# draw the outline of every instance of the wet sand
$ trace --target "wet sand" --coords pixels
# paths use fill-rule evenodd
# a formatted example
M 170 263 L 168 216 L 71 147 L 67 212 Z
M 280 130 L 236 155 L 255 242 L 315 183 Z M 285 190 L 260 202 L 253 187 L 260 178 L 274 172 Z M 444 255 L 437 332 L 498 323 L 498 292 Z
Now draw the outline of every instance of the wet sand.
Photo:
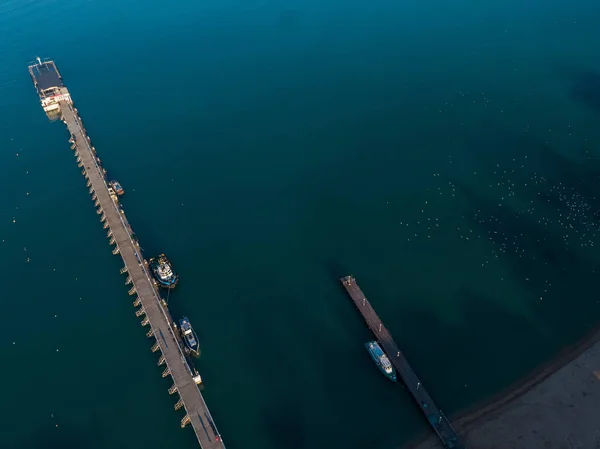
M 600 429 L 598 413 L 600 409 L 600 329 L 596 331 L 576 345 L 563 352 L 555 359 L 535 372 L 519 383 L 488 401 L 451 418 L 454 425 L 467 449 L 531 449 L 544 448 L 587 449 L 600 448 Z M 414 449 L 438 449 L 442 447 L 437 437 L 431 436 L 409 446 Z

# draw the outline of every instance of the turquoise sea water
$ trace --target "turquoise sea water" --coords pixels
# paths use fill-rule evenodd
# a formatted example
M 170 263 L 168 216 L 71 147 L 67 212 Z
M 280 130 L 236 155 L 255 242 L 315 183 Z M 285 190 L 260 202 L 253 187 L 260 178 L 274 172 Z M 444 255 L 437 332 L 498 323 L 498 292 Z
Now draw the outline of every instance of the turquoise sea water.
M 147 1 L 13 0 L 0 3 L 0 180 L 0 270 L 4 275 L 0 336 L 1 380 L 4 387 L 0 425 L 3 448 L 196 448 L 191 429 L 181 430 L 168 379 L 163 380 L 118 268 L 70 150 L 64 125 L 47 121 L 28 76 L 27 65 L 36 55 L 55 59 L 107 170 L 125 187 L 124 207 L 147 256 L 166 251 L 181 275 L 181 284 L 170 298 L 172 314 L 189 316 L 200 337 L 203 353 L 197 364 L 205 381 L 205 396 L 229 449 L 395 448 L 426 429 L 426 425 L 406 394 L 382 377 L 363 348 L 370 335 L 337 282 L 337 277 L 352 272 L 439 405 L 448 415 L 496 393 L 581 337 L 600 321 L 598 298 L 600 176 L 600 55 L 599 4 L 593 0 L 571 1 L 408 2 L 258 1 Z

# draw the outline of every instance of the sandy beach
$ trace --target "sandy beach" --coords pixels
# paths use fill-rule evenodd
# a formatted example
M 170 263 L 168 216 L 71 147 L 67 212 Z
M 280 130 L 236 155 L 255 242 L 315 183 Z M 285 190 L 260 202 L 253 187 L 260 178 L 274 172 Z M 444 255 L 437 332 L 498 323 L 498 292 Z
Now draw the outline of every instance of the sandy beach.
M 600 407 L 600 331 L 596 331 L 520 382 L 485 403 L 450 418 L 467 449 L 531 449 L 544 448 L 587 449 L 600 448 L 600 428 L 598 414 Z M 432 435 L 419 443 L 410 446 L 415 449 L 438 449 L 442 447 L 438 439 Z

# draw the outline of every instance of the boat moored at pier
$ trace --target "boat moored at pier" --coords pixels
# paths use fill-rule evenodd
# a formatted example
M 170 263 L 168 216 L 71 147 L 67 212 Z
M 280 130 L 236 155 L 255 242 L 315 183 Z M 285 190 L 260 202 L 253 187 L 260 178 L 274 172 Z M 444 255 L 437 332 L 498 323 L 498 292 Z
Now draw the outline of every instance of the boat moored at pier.
M 376 337 L 376 341 L 365 344 L 372 358 L 377 362 L 375 354 L 380 361 L 379 354 L 384 354 L 402 382 L 403 387 L 409 392 L 440 440 L 445 449 L 465 449 L 455 430 L 445 415 L 434 402 L 387 329 L 358 285 L 355 278 L 351 276 L 341 277 L 340 281 L 354 304 L 366 322 L 367 326 Z M 382 353 L 370 351 L 370 343 L 376 343 Z
M 366 347 L 371 357 L 382 373 L 392 381 L 396 382 L 397 378 L 395 369 L 391 363 L 388 357 L 383 351 L 379 345 L 376 341 L 372 341 L 365 343 L 365 347 Z
M 197 336 L 190 323 L 188 317 L 182 317 L 179 322 L 180 327 L 180 331 L 186 347 L 192 354 L 198 356 L 200 352 L 199 342 Z
M 113 180 L 109 182 L 112 188 L 113 188 L 116 193 L 116 194 L 120 196 L 124 194 L 124 190 L 121 185 L 118 181 Z
M 149 258 L 149 264 L 152 270 L 152 272 L 159 286 L 165 288 L 173 288 L 177 285 L 179 278 L 172 268 L 171 264 L 168 259 L 163 253 L 157 257 Z

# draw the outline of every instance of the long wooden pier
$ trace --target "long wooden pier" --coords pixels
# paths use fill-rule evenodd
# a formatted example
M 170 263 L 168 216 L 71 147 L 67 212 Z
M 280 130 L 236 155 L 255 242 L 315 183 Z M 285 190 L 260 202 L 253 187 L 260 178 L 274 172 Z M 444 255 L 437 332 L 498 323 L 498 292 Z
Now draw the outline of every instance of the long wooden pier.
M 111 192 L 105 178 L 105 174 L 76 109 L 57 69 L 52 61 L 42 62 L 39 58 L 37 63 L 30 64 L 29 69 L 44 109 L 50 117 L 61 118 L 68 128 L 72 150 L 87 182 L 87 186 L 97 209 L 97 213 L 107 232 L 107 237 L 114 246 L 113 254 L 120 254 L 124 264 L 121 273 L 127 274 L 126 284 L 129 285 L 129 296 L 135 296 L 134 306 L 140 306 L 135 315 L 143 318 L 142 325 L 150 325 L 147 336 L 156 338 L 156 342 L 152 348 L 154 352 L 161 350 L 158 365 L 166 365 L 162 377 L 170 375 L 174 382 L 168 394 L 178 393 L 180 398 L 174 409 L 184 408 L 186 413 L 181 422 L 182 427 L 191 424 L 202 449 L 225 449 L 224 444 L 197 384 L 199 378 L 187 362 L 166 304 L 161 298 L 149 274 L 147 264 L 142 255 L 141 250 L 116 196 Z
M 343 285 L 356 306 L 364 318 L 368 326 L 377 339 L 409 391 L 446 449 L 465 449 L 459 440 L 456 432 L 444 414 L 435 404 L 412 369 L 407 360 L 397 346 L 388 330 L 384 326 L 373 308 L 356 282 L 355 277 L 347 276 L 340 279 Z

